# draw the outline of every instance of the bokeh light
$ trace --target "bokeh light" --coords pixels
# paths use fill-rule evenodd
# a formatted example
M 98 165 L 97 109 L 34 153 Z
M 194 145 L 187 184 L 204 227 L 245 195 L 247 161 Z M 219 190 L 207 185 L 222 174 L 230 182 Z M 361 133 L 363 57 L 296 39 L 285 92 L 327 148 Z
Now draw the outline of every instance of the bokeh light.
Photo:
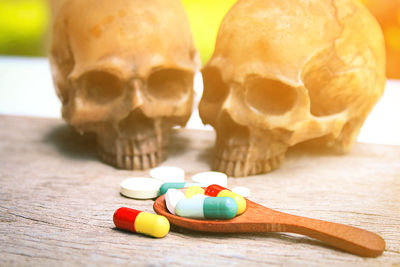
M 387 62 L 387 74 L 388 78 L 400 79 L 400 0 L 361 0 L 376 18 L 380 24 L 383 31 L 386 44 Z

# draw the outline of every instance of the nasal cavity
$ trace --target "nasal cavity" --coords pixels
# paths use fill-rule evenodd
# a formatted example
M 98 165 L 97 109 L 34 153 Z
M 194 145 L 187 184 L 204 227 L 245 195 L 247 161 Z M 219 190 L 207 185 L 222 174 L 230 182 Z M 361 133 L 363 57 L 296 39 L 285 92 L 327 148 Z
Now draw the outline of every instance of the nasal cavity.
M 143 133 L 149 130 L 149 129 L 153 129 L 153 123 L 151 119 L 145 116 L 143 112 L 139 109 L 135 109 L 126 117 L 120 121 L 118 125 L 120 130 L 124 131 L 125 133 L 129 133 L 133 134 L 138 133 Z
M 256 110 L 264 114 L 279 115 L 286 113 L 292 109 L 297 99 L 297 94 L 296 89 L 288 85 L 276 80 L 272 80 L 263 78 L 252 78 L 247 81 L 245 85 L 246 89 L 246 98 L 247 105 Z
M 224 111 L 220 114 L 220 115 L 218 119 L 218 124 L 217 131 L 220 135 L 220 137 L 224 137 L 228 138 L 233 137 L 237 138 L 241 140 L 246 139 L 246 140 L 249 138 L 250 134 L 249 128 L 247 126 L 236 123 L 229 114 L 228 112 Z

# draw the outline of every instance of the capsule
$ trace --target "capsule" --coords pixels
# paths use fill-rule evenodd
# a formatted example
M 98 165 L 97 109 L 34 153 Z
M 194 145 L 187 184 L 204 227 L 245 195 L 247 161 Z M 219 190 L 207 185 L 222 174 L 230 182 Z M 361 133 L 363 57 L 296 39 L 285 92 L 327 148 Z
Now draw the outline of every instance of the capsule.
M 236 203 L 233 198 L 229 197 L 207 197 L 205 198 L 199 198 L 183 199 L 178 202 L 175 208 L 175 211 L 178 216 L 195 219 L 230 219 L 234 217 L 237 213 L 238 207 Z
M 207 187 L 204 194 L 208 196 L 215 197 L 229 197 L 233 198 L 236 202 L 238 207 L 238 211 L 237 213 L 238 215 L 243 213 L 246 209 L 246 200 L 241 196 L 233 192 L 228 189 L 223 187 L 216 184 L 214 184 Z
M 124 207 L 120 207 L 114 214 L 113 219 L 115 226 L 119 229 L 127 230 L 133 232 L 141 233 L 147 235 L 159 238 L 163 237 L 168 234 L 170 227 L 169 221 L 163 216 L 144 212 L 137 210 Z
M 199 194 L 203 194 L 203 196 L 205 191 L 202 187 L 198 186 L 191 186 L 187 188 L 185 192 L 185 196 L 186 198 L 190 198 L 195 195 Z
M 202 186 L 202 184 L 196 183 L 191 183 L 179 182 L 177 183 L 165 183 L 161 185 L 158 192 L 158 196 L 160 196 L 166 193 L 168 190 L 169 189 L 173 188 L 174 189 L 179 189 L 194 186 Z

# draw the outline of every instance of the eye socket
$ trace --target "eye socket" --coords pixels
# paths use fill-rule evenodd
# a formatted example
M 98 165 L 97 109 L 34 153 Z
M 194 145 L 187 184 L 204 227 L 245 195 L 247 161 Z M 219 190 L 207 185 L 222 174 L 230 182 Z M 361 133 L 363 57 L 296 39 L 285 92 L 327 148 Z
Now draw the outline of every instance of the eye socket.
M 291 87 L 279 81 L 262 78 L 254 78 L 246 82 L 246 101 L 248 105 L 263 113 L 274 115 L 278 115 L 283 114 L 287 112 L 294 106 L 297 96 L 296 91 Z
M 80 87 L 84 90 L 84 94 L 86 98 L 90 101 L 102 104 L 115 100 L 123 94 L 123 85 L 119 78 L 114 75 L 104 71 L 92 71 L 85 74 L 81 77 L 79 81 Z
M 181 98 L 190 91 L 193 87 L 193 74 L 188 72 L 174 69 L 163 69 L 155 72 L 151 74 L 148 80 L 147 89 L 150 95 L 155 98 L 176 100 Z
M 362 81 L 360 74 L 352 72 L 338 76 L 332 75 L 332 72 L 326 69 L 320 69 L 315 71 L 310 71 L 303 76 L 303 81 L 309 93 L 310 105 L 310 112 L 313 116 L 322 117 L 339 113 L 345 110 L 362 95 L 361 90 L 368 90 L 363 86 L 368 86 L 368 78 L 366 75 Z M 342 90 L 342 88 L 351 88 L 351 90 Z M 360 88 L 360 91 L 355 91 Z
M 205 68 L 202 72 L 204 88 L 203 91 L 203 99 L 209 102 L 215 103 L 220 102 L 224 99 L 225 99 L 228 93 L 229 89 L 222 79 L 221 75 L 218 69 L 213 67 L 207 67 L 209 68 Z

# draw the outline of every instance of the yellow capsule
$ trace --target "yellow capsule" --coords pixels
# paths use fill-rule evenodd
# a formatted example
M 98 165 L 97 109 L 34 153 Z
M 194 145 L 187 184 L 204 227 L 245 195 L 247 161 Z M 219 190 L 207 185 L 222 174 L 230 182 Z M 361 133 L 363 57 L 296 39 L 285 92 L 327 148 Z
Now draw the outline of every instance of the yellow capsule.
M 186 198 L 190 198 L 195 195 L 200 194 L 204 194 L 205 192 L 205 191 L 202 187 L 198 186 L 192 186 L 188 188 L 187 188 L 185 192 L 185 196 Z
M 139 213 L 135 221 L 135 228 L 137 232 L 156 237 L 161 238 L 159 237 L 163 237 L 168 234 L 170 227 L 169 221 L 163 216 L 158 215 L 150 213 L 142 212 L 140 213 Z
M 246 200 L 241 196 L 229 190 L 225 189 L 225 190 L 220 191 L 217 196 L 218 197 L 229 197 L 233 198 L 236 202 L 238 206 L 238 208 L 237 215 L 242 214 L 246 209 Z

